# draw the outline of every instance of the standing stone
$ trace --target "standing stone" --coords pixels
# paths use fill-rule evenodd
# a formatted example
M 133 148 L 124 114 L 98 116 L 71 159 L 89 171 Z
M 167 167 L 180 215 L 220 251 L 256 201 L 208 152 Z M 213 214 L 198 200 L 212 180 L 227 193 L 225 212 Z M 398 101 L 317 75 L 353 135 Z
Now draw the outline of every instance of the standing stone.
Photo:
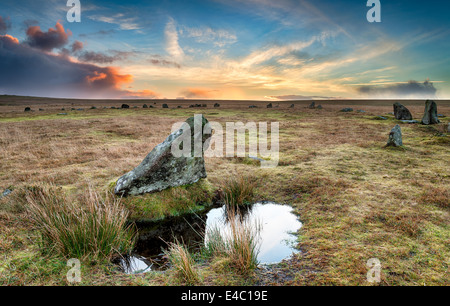
M 397 102 L 393 104 L 394 110 L 394 115 L 397 120 L 412 120 L 412 116 L 409 110 L 404 106 L 398 102 Z
M 30 107 L 26 107 L 24 110 L 24 112 L 30 112 L 31 110 L 31 108 Z
M 294 108 L 296 106 L 293 104 L 291 104 L 290 108 Z
M 163 103 L 162 108 L 168 108 L 170 107 L 166 104 L 164 104 Z
M 155 147 L 136 168 L 119 178 L 114 189 L 114 193 L 126 196 L 129 195 L 138 195 L 160 191 L 172 187 L 180 186 L 194 183 L 201 179 L 207 177 L 204 162 L 203 151 L 207 149 L 211 135 L 211 129 L 207 119 L 201 115 L 197 115 L 186 120 L 182 127 L 168 136 L 165 141 Z M 184 149 L 179 149 L 181 144 Z
M 427 100 L 425 104 L 425 108 L 424 115 L 422 119 L 421 123 L 425 125 L 441 123 L 440 122 L 439 118 L 438 120 L 437 111 L 437 106 L 434 100 Z
M 391 146 L 398 147 L 403 145 L 402 142 L 402 138 L 401 127 L 397 124 L 391 131 L 389 135 L 389 138 L 386 146 Z
M 309 106 L 310 109 L 314 109 L 315 107 L 315 102 L 313 101 Z
M 220 104 L 219 103 L 215 103 L 214 106 L 215 108 L 220 107 Z
M 269 103 L 267 106 L 267 108 L 272 108 L 272 103 Z
M 148 108 L 148 106 L 149 105 L 145 104 L 144 103 L 143 108 Z
M 320 104 L 319 106 L 318 104 L 317 109 L 322 109 L 323 108 Z
M 126 104 L 122 104 L 121 108 L 124 109 L 129 109 L 130 107 L 130 106 Z

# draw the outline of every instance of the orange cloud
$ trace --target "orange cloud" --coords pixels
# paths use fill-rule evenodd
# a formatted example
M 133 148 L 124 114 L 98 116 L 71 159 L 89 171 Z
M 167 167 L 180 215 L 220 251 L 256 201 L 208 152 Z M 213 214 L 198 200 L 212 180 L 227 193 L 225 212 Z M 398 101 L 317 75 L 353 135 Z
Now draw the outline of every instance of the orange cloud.
M 162 95 L 152 90 L 144 89 L 146 90 L 136 91 L 128 91 L 125 96 L 127 98 L 135 98 L 140 99 L 138 98 L 153 99 L 160 98 L 161 96 Z
M 0 35 L 0 38 L 4 38 L 5 39 L 9 42 L 12 43 L 19 44 L 19 40 L 16 38 L 10 35 L 6 34 L 4 35 Z
M 120 89 L 120 85 L 130 83 L 134 80 L 133 79 L 132 75 L 128 74 L 119 74 L 118 68 L 112 67 L 99 67 L 98 70 L 93 71 L 91 74 L 86 76 L 86 80 L 92 87 L 97 88 L 111 88 Z
M 198 88 L 188 88 L 184 90 L 179 93 L 187 98 L 214 98 L 218 96 L 220 91 L 216 90 Z

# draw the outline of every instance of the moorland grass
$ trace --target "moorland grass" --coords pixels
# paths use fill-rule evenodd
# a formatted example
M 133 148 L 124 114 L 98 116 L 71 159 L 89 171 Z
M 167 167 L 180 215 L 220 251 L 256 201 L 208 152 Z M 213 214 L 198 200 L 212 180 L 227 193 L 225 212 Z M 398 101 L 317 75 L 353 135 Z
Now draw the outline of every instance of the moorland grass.
M 129 253 L 134 246 L 136 235 L 134 228 L 127 224 L 128 213 L 122 205 L 120 199 L 114 198 L 110 195 L 102 198 L 92 190 L 87 190 L 82 196 L 79 204 L 60 192 L 54 187 L 43 187 L 28 192 L 26 196 L 28 203 L 28 215 L 34 226 L 41 234 L 40 248 L 43 254 L 57 254 L 64 258 L 76 258 L 82 260 L 100 260 L 109 259 L 115 254 L 122 254 Z

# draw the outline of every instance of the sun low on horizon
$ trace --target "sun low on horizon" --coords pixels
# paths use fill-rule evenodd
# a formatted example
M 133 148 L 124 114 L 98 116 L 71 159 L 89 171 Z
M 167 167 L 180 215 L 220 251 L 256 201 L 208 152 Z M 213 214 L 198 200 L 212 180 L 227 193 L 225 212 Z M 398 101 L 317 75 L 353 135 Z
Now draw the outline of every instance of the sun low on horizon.
M 251 100 L 372 99 L 450 99 L 450 20 L 448 16 L 450 4 L 439 1 L 368 1 L 362 0 L 340 1 L 283 0 L 145 1 L 118 1 L 88 0 L 72 1 L 60 0 L 42 1 L 20 0 L 14 1 L 4 0 L 0 9 L 0 94 L 66 98 L 119 99 L 218 99 Z M 79 20 L 70 20 L 70 10 L 79 4 Z M 378 21 L 369 20 L 370 10 L 378 5 Z

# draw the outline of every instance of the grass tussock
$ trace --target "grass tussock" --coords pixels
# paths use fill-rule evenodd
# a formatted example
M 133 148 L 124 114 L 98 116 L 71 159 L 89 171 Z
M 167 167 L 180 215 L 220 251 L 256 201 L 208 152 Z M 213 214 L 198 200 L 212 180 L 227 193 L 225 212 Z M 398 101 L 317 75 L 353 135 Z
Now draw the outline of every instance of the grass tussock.
M 219 227 L 214 227 L 208 230 L 205 234 L 205 252 L 207 255 L 219 258 L 226 257 L 230 260 L 233 267 L 242 274 L 248 274 L 255 269 L 258 265 L 259 239 L 260 225 L 251 223 L 241 216 L 237 207 L 230 207 L 227 211 L 227 223 L 228 227 L 226 231 L 222 231 Z
M 188 249 L 185 245 L 177 241 L 175 242 L 169 243 L 169 247 L 168 250 L 165 250 L 165 253 L 168 257 L 170 263 L 175 270 L 178 276 L 186 283 L 192 285 L 198 283 L 200 278 L 198 272 L 194 267 L 195 263 L 193 258 Z
M 41 233 L 41 242 L 40 246 L 43 253 L 59 255 L 66 258 L 72 258 L 96 260 L 109 259 L 116 253 L 121 254 L 130 252 L 134 246 L 136 233 L 132 226 L 126 224 L 128 213 L 122 205 L 120 199 L 109 196 L 102 198 L 92 190 L 88 190 L 83 194 L 78 202 L 66 196 L 55 188 L 46 187 L 42 188 L 36 188 L 28 192 L 26 196 L 28 203 L 28 214 L 33 226 Z
M 232 206 L 237 206 L 247 204 L 253 200 L 254 192 L 256 186 L 256 182 L 254 178 L 247 176 L 238 175 L 237 177 L 233 176 L 227 180 L 222 183 L 222 191 L 221 198 L 223 202 L 227 205 Z

